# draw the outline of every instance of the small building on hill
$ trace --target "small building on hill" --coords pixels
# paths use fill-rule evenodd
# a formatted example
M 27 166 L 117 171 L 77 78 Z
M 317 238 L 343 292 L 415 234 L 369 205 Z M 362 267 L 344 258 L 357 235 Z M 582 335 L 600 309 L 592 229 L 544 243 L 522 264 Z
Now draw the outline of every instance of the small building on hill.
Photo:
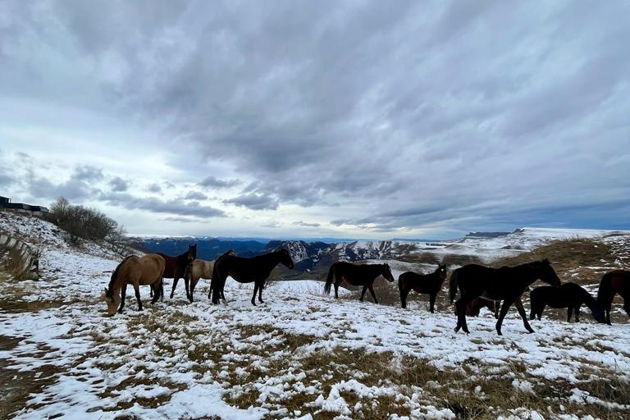
M 0 209 L 5 209 L 15 211 L 21 213 L 31 214 L 36 215 L 42 215 L 49 212 L 48 208 L 43 206 L 31 205 L 23 203 L 15 203 L 10 201 L 12 200 L 8 197 L 0 196 Z

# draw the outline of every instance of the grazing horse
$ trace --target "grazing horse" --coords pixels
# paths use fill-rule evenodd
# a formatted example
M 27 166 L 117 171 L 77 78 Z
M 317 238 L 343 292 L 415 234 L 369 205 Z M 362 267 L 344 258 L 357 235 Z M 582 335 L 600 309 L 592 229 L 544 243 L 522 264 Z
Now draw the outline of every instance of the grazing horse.
M 150 285 L 157 290 L 161 287 L 165 264 L 164 258 L 156 254 L 147 254 L 141 257 L 133 255 L 126 257 L 116 268 L 112 274 L 109 284 L 105 291 L 103 298 L 106 302 L 108 307 L 108 315 L 115 315 L 116 311 L 122 313 L 125 303 L 127 285 L 132 284 L 135 290 L 135 294 L 138 304 L 138 310 L 142 311 L 142 303 L 140 298 L 139 285 Z M 160 295 L 156 292 L 151 302 L 156 303 Z
M 434 272 L 429 274 L 419 274 L 412 272 L 406 272 L 400 275 L 398 281 L 398 286 L 400 291 L 400 295 L 402 308 L 406 308 L 406 302 L 409 291 L 413 290 L 418 293 L 429 294 L 430 300 L 430 312 L 433 313 L 436 296 L 441 289 L 443 283 L 447 276 L 447 269 L 446 265 L 439 265 Z
M 192 304 L 193 301 L 193 294 L 199 279 L 211 279 L 214 267 L 214 265 L 216 260 L 209 261 L 200 259 L 195 259 L 187 271 L 184 277 L 186 281 L 190 278 L 190 290 L 189 299 Z M 224 255 L 235 255 L 234 250 L 228 250 Z M 224 299 L 223 294 L 222 297 Z
M 539 279 L 554 286 L 560 286 L 560 281 L 549 261 L 546 259 L 542 261 L 536 261 L 511 267 L 492 268 L 474 264 L 468 264 L 453 271 L 450 280 L 450 301 L 454 300 L 458 286 L 461 296 L 456 303 L 456 312 L 458 319 L 455 333 L 461 328 L 464 332 L 469 333 L 466 322 L 466 307 L 472 300 L 481 295 L 492 300 L 503 300 L 503 302 L 496 325 L 496 331 L 500 336 L 502 322 L 510 306 L 514 303 L 528 332 L 532 334 L 533 330 L 529 324 L 520 297 L 530 284 Z
M 360 301 L 363 301 L 366 290 L 369 289 L 375 303 L 379 303 L 378 302 L 373 289 L 373 282 L 380 274 L 391 283 L 394 279 L 388 264 L 373 264 L 357 265 L 346 262 L 336 262 L 330 266 L 324 290 L 329 295 L 333 281 L 335 289 L 335 298 L 338 298 L 338 290 L 340 283 L 344 280 L 350 284 L 356 286 L 362 285 L 363 289 L 361 294 Z
M 197 256 L 197 244 L 193 245 L 189 245 L 188 250 L 182 254 L 174 257 L 166 255 L 162 253 L 156 253 L 165 259 L 166 265 L 164 273 L 164 278 L 173 278 L 174 280 L 170 297 L 172 299 L 179 279 L 184 277 L 187 298 L 190 300 L 189 285 L 188 279 L 185 275 L 187 268 Z M 159 293 L 159 297 L 163 297 L 163 289 L 160 289 Z
M 606 273 L 601 279 L 598 292 L 597 301 L 601 306 L 605 312 L 605 322 L 610 325 L 610 314 L 613 298 L 618 293 L 624 300 L 623 308 L 630 318 L 630 271 L 617 270 Z
M 481 308 L 485 307 L 492 311 L 496 319 L 498 319 L 500 307 L 500 300 L 493 300 L 480 296 L 470 301 L 466 308 L 466 316 L 479 316 Z
M 536 317 L 539 321 L 546 305 L 555 308 L 568 308 L 567 322 L 570 322 L 572 314 L 575 313 L 575 321 L 579 323 L 579 317 L 580 307 L 584 304 L 590 309 L 595 319 L 599 322 L 605 322 L 604 311 L 587 290 L 577 284 L 569 282 L 563 284 L 559 287 L 545 286 L 536 288 L 530 292 L 530 302 L 531 310 L 530 319 L 534 320 Z
M 293 269 L 294 265 L 289 253 L 285 248 L 280 250 L 252 258 L 244 258 L 235 256 L 228 253 L 224 254 L 215 261 L 212 275 L 211 288 L 208 297 L 212 299 L 213 304 L 219 303 L 219 299 L 224 298 L 223 291 L 227 277 L 230 276 L 239 283 L 248 283 L 255 282 L 254 291 L 251 302 L 255 307 L 256 292 L 260 303 L 264 303 L 262 299 L 262 292 L 266 280 L 275 266 L 280 263 L 284 264 L 288 269 Z

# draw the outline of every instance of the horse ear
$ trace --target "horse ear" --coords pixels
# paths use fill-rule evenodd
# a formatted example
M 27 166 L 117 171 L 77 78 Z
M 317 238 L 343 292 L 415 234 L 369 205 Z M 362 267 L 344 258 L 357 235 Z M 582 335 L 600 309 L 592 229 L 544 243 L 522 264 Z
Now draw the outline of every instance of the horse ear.
M 549 262 L 548 258 L 545 258 L 543 261 L 543 263 L 548 264 L 550 264 L 550 260 Z

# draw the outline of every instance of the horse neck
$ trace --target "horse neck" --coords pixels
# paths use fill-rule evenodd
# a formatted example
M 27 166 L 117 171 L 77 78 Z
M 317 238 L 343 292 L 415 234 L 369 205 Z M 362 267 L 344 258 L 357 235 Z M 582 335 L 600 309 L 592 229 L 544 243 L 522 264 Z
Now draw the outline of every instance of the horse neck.
M 529 264 L 525 264 L 518 266 L 514 267 L 514 269 L 519 269 L 523 270 L 523 274 L 519 275 L 518 280 L 522 282 L 524 287 L 526 287 L 530 285 L 539 279 L 542 279 L 542 276 L 540 275 L 540 271 L 536 269 L 533 265 Z
M 280 263 L 280 255 L 277 251 L 272 253 L 267 254 L 257 257 L 258 261 L 261 261 L 263 266 L 271 271 L 276 265 Z

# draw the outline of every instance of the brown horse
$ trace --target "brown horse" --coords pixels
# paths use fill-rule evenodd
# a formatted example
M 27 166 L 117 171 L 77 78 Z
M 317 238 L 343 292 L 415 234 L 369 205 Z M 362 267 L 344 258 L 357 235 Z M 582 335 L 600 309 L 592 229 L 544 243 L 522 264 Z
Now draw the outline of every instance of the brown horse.
M 429 294 L 430 300 L 430 312 L 434 314 L 434 306 L 436 297 L 441 288 L 443 283 L 447 276 L 447 266 L 440 264 L 433 273 L 427 274 L 419 274 L 412 272 L 406 272 L 400 275 L 398 281 L 398 286 L 400 291 L 400 295 L 402 308 L 406 308 L 406 302 L 408 294 L 412 289 L 418 293 Z
M 138 310 L 142 311 L 142 305 L 139 288 L 140 285 L 151 285 L 155 290 L 159 290 L 161 285 L 165 266 L 164 258 L 156 254 L 147 254 L 141 257 L 133 255 L 126 257 L 116 268 L 112 274 L 109 285 L 105 290 L 103 297 L 107 304 L 108 308 L 108 315 L 115 315 L 116 311 L 121 314 L 125 305 L 126 289 L 128 284 L 132 284 L 135 290 L 135 294 L 138 304 Z M 155 303 L 159 298 L 159 293 L 155 293 L 151 303 Z
M 197 244 L 193 245 L 190 245 L 187 251 L 179 255 L 174 257 L 161 253 L 156 253 L 164 258 L 166 264 L 164 272 L 164 278 L 172 278 L 174 279 L 170 296 L 172 300 L 179 279 L 184 277 L 187 298 L 192 301 L 190 297 L 188 277 L 185 276 L 187 268 L 197 256 Z M 159 291 L 159 297 L 163 297 L 163 290 L 162 287 Z
M 458 319 L 455 333 L 461 329 L 465 332 L 469 333 L 466 322 L 466 306 L 475 298 L 481 296 L 494 300 L 502 300 L 503 302 L 496 325 L 497 335 L 502 335 L 501 326 L 510 306 L 514 303 L 528 332 L 533 332 L 522 304 L 520 297 L 530 284 L 539 279 L 554 286 L 560 286 L 560 280 L 547 259 L 540 261 L 536 261 L 512 267 L 491 268 L 475 264 L 468 264 L 453 271 L 450 280 L 450 299 L 452 303 L 459 287 L 461 298 L 456 303 L 456 312 Z
M 195 259 L 186 272 L 185 281 L 190 280 L 190 292 L 189 296 L 190 302 L 193 302 L 193 294 L 199 279 L 211 279 L 216 259 L 210 261 L 199 259 Z M 235 252 L 230 249 L 219 257 L 227 255 L 235 256 Z M 223 292 L 220 297 L 225 300 Z
M 610 313 L 613 299 L 616 294 L 619 294 L 624 300 L 623 308 L 628 316 L 630 317 L 630 271 L 616 270 L 607 273 L 603 276 L 600 282 L 597 298 L 597 301 L 601 306 L 605 312 L 605 322 L 610 325 Z
M 338 298 L 338 289 L 340 284 L 344 280 L 350 284 L 356 286 L 362 285 L 363 289 L 361 294 L 360 301 L 363 301 L 366 290 L 369 289 L 375 303 L 379 303 L 378 302 L 373 289 L 373 282 L 380 274 L 391 283 L 394 279 L 388 264 L 372 264 L 358 265 L 346 262 L 337 262 L 332 264 L 329 270 L 324 290 L 329 295 L 331 287 L 334 281 L 335 293 L 335 298 Z

